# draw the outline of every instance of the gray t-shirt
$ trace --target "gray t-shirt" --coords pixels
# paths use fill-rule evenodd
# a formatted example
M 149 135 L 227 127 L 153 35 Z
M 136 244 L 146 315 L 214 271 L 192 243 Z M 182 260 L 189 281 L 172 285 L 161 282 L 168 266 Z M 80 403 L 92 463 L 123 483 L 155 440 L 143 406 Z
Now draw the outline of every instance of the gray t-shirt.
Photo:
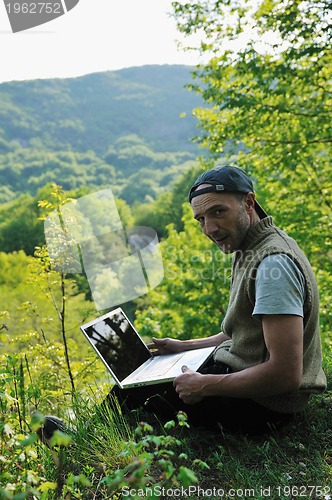
M 256 319 L 261 319 L 261 315 L 272 314 L 288 314 L 304 317 L 303 308 L 305 297 L 305 279 L 301 271 L 292 259 L 285 254 L 274 254 L 264 258 L 259 265 L 257 270 L 255 290 L 256 300 L 253 315 Z

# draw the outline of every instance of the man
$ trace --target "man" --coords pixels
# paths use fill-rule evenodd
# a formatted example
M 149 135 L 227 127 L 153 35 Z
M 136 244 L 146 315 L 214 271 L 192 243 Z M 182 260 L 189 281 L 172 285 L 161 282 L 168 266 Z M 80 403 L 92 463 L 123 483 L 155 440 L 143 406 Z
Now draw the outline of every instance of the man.
M 264 432 L 271 425 L 279 426 L 288 421 L 293 414 L 303 410 L 311 394 L 323 391 L 326 386 L 326 379 L 322 369 L 321 347 L 319 325 L 319 300 L 317 286 L 310 264 L 295 241 L 274 225 L 255 198 L 252 182 L 243 171 L 235 167 L 216 167 L 204 173 L 197 179 L 189 195 L 194 217 L 199 223 L 204 234 L 208 237 L 225 253 L 234 253 L 229 306 L 222 325 L 222 332 L 212 337 L 197 340 L 153 339 L 153 345 L 161 354 L 208 346 L 215 345 L 214 365 L 207 369 L 210 373 L 195 373 L 183 366 L 183 373 L 174 380 L 175 391 L 183 402 L 182 408 L 197 422 L 218 422 L 226 428 L 251 432 Z
M 252 182 L 243 171 L 235 167 L 227 166 L 212 169 L 202 174 L 191 189 L 189 197 L 194 217 L 199 223 L 204 234 L 209 238 L 225 253 L 233 253 L 232 275 L 229 305 L 219 334 L 206 338 L 183 341 L 169 338 L 160 339 L 154 338 L 150 347 L 162 355 L 201 347 L 216 346 L 212 362 L 199 373 L 191 371 L 185 365 L 173 384 L 161 384 L 148 387 L 122 390 L 115 386 L 112 391 L 110 401 L 115 394 L 122 406 L 130 410 L 141 407 L 153 412 L 165 419 L 172 418 L 178 410 L 186 411 L 190 424 L 212 428 L 221 427 L 226 430 L 257 434 L 268 432 L 271 428 L 279 428 L 286 424 L 294 414 L 304 409 L 311 394 L 322 392 L 326 386 L 326 379 L 322 369 L 322 362 L 319 323 L 319 300 L 316 282 L 309 262 L 294 240 L 273 225 L 273 221 L 256 201 Z

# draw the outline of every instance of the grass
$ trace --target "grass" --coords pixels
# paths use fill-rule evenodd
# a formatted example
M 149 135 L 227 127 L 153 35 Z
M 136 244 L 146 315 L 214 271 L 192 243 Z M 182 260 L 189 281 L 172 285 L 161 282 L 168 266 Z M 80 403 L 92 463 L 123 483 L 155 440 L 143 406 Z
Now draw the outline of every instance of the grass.
M 215 485 L 226 491 L 233 489 L 240 490 L 255 491 L 254 498 L 265 498 L 269 492 L 269 498 L 291 498 L 290 488 L 295 492 L 297 488 L 308 494 L 305 490 L 305 486 L 311 485 L 324 486 L 332 485 L 332 430 L 331 425 L 332 407 L 324 404 L 317 412 L 317 406 L 313 403 L 304 415 L 299 416 L 283 431 L 264 438 L 257 439 L 238 436 L 223 436 L 223 440 L 217 445 L 212 448 L 213 452 L 208 460 L 209 466 L 217 472 L 214 477 L 208 476 L 201 479 L 201 483 L 206 489 Z M 324 498 L 317 495 L 310 498 Z
M 120 412 L 77 400 L 75 410 L 76 418 L 70 446 L 62 435 L 58 435 L 52 450 L 37 441 L 34 431 L 26 436 L 17 425 L 18 418 L 11 406 L 3 406 L 2 417 L 0 453 L 0 499 L 95 499 L 144 498 L 245 499 L 294 499 L 298 498 L 331 500 L 332 496 L 332 381 L 330 369 L 328 377 L 330 382 L 328 390 L 322 395 L 314 396 L 303 414 L 297 416 L 284 430 L 262 437 L 249 437 L 224 433 L 221 429 L 216 433 L 205 432 L 188 426 L 182 415 L 178 422 L 163 427 L 154 416 L 138 413 L 133 414 L 130 419 L 125 419 Z
M 176 465 L 180 454 L 185 455 L 186 461 L 185 465 L 193 470 L 199 482 L 184 486 L 178 481 L 160 481 L 164 473 L 156 455 L 144 465 L 140 462 L 136 471 L 140 478 L 132 477 L 133 465 L 137 466 L 134 447 L 130 453 L 124 442 L 134 443 L 133 427 L 129 427 L 125 421 L 115 423 L 113 414 L 92 415 L 96 422 L 91 427 L 79 424 L 74 446 L 67 450 L 66 462 L 63 466 L 63 474 L 83 474 L 89 481 L 89 485 L 81 488 L 82 495 L 76 498 L 120 498 L 121 486 L 126 488 L 124 492 L 130 492 L 130 498 L 153 497 L 152 483 L 157 485 L 155 489 L 156 497 L 170 498 L 176 496 L 183 498 L 187 495 L 191 498 L 232 498 L 279 499 L 304 498 L 329 500 L 332 496 L 332 396 L 330 391 L 321 396 L 314 397 L 305 412 L 297 416 L 283 431 L 259 438 L 250 438 L 245 436 L 225 434 L 221 431 L 216 433 L 203 432 L 193 428 L 175 427 L 172 432 L 173 440 L 172 445 L 175 456 L 170 459 Z M 125 480 L 119 483 L 117 493 L 112 491 L 103 480 L 111 475 L 113 470 L 126 467 Z M 168 432 L 155 419 L 152 436 L 167 436 Z M 162 454 L 163 449 L 160 445 L 158 452 Z M 209 468 L 200 466 L 203 461 Z

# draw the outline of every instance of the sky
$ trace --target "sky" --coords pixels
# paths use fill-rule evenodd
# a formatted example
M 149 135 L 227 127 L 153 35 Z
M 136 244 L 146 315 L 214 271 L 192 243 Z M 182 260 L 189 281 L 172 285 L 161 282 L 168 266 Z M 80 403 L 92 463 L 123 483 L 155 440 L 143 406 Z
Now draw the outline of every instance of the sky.
M 1 49 L 0 82 L 58 77 L 63 78 L 79 76 L 96 72 L 150 64 L 181 64 L 194 65 L 199 62 L 197 55 L 179 50 L 176 41 L 180 36 L 176 29 L 174 20 L 167 14 L 171 9 L 171 0 L 80 0 L 78 4 L 64 15 L 37 27 L 16 33 L 12 33 L 5 6 L 6 0 L 0 0 L 0 45 Z

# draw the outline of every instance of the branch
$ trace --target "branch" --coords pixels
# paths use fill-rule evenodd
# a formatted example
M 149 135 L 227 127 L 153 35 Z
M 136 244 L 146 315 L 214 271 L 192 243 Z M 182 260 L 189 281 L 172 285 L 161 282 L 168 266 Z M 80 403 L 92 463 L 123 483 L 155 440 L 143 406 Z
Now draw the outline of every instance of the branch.
M 269 139 L 257 139 L 257 141 L 265 143 L 278 144 L 290 144 L 294 145 L 299 144 L 303 144 L 303 141 L 299 140 L 295 141 L 285 140 L 278 140 L 280 141 Z M 309 141 L 306 141 L 306 144 L 327 143 L 328 143 L 332 142 L 332 137 L 326 137 L 328 138 L 317 139 Z
M 311 176 L 317 188 L 321 198 L 330 211 L 332 210 L 332 206 L 325 193 L 323 188 L 321 187 L 316 169 L 315 169 L 311 167 L 307 164 L 303 162 L 301 162 L 302 166 L 307 173 Z
M 328 118 L 330 117 L 330 114 L 318 113 L 308 113 L 295 111 L 291 109 L 288 109 L 280 107 L 261 103 L 262 107 L 264 107 L 269 110 L 279 111 L 279 112 L 296 116 L 300 116 L 308 118 L 313 118 L 317 117 Z
M 75 392 L 75 388 L 74 379 L 71 368 L 69 356 L 68 346 L 65 325 L 66 303 L 65 280 L 64 273 L 61 273 L 61 287 L 62 299 L 61 322 L 61 326 L 62 336 L 65 352 L 65 357 L 68 373 L 70 380 L 72 391 L 72 399 L 74 398 Z

